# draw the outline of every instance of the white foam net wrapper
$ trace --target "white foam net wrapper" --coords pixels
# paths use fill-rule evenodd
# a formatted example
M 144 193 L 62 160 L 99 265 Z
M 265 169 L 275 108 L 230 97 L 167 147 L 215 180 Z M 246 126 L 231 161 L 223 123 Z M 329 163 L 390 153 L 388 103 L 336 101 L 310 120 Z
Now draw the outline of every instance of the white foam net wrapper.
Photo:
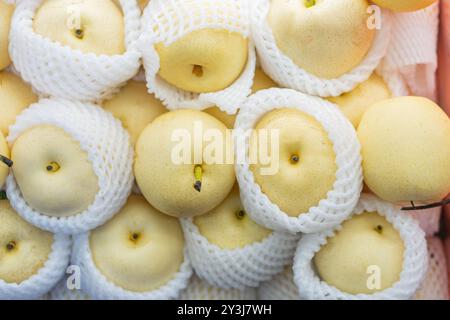
M 69 289 L 67 283 L 67 278 L 63 277 L 52 290 L 48 293 L 47 298 L 49 300 L 91 300 L 91 298 L 85 293 L 80 289 Z
M 139 47 L 142 53 L 148 89 L 170 109 L 188 108 L 193 109 L 204 109 L 212 106 L 216 106 L 230 114 L 235 114 L 241 103 L 251 92 L 256 63 L 256 55 L 253 42 L 249 39 L 249 52 L 246 66 L 238 79 L 227 88 L 216 92 L 198 94 L 178 89 L 166 82 L 157 75 L 160 67 L 160 62 L 158 54 L 155 48 L 155 44 L 162 43 L 167 46 L 191 32 L 202 29 L 223 29 L 239 33 L 248 38 L 250 34 L 248 0 L 151 0 L 144 12 L 142 20 L 142 34 L 139 41 Z
M 141 12 L 135 0 L 120 0 L 124 18 L 126 52 L 121 55 L 108 56 L 82 52 L 56 42 L 35 33 L 33 29 L 33 19 L 38 8 L 44 0 L 20 0 L 17 5 L 12 21 L 10 36 L 9 52 L 16 68 L 25 81 L 31 83 L 36 90 L 45 95 L 82 101 L 97 101 L 110 96 L 125 82 L 133 77 L 139 71 L 141 55 L 137 49 L 137 41 L 140 34 L 140 22 Z
M 181 291 L 187 287 L 190 278 L 192 274 L 192 270 L 188 256 L 185 253 L 185 259 L 181 266 L 179 271 L 175 274 L 173 279 L 158 289 L 147 292 L 134 292 L 126 290 L 114 284 L 103 275 L 96 266 L 93 260 L 89 244 L 89 233 L 85 233 L 74 236 L 74 247 L 72 255 L 72 264 L 80 267 L 81 271 L 81 290 L 94 299 L 107 300 L 160 300 L 175 299 L 179 298 Z
M 261 300 L 300 300 L 299 291 L 293 280 L 293 273 L 292 266 L 289 267 L 269 281 L 262 283 L 258 290 L 258 298 Z
M 424 232 L 421 229 L 416 220 L 405 214 L 399 209 L 388 203 L 380 200 L 373 196 L 367 195 L 362 195 L 360 202 L 354 211 L 355 216 L 364 212 L 376 212 L 385 217 L 388 222 L 390 222 L 399 233 L 404 243 L 403 269 L 400 275 L 400 279 L 391 287 L 381 291 L 371 294 L 357 294 L 355 295 L 343 292 L 321 280 L 314 270 L 313 259 L 316 253 L 327 243 L 327 239 L 334 236 L 335 232 L 339 230 L 341 226 L 319 233 L 306 235 L 300 240 L 294 260 L 294 280 L 300 290 L 300 297 L 309 300 L 325 299 L 340 300 L 398 300 L 411 299 L 421 284 L 426 274 L 428 263 L 428 258 L 427 245 Z
M 359 84 L 367 80 L 379 64 L 381 60 L 385 55 L 389 44 L 391 31 L 392 19 L 391 14 L 385 10 L 381 10 L 381 20 L 380 24 L 381 28 L 377 31 L 371 48 L 361 63 L 351 71 L 335 79 L 323 79 L 307 72 L 298 66 L 277 47 L 276 41 L 268 23 L 267 18 L 270 8 L 270 0 L 256 0 L 250 2 L 252 35 L 256 46 L 261 65 L 264 70 L 271 78 L 284 87 L 294 89 L 309 94 L 322 97 L 337 96 L 352 90 Z
M 256 300 L 256 288 L 246 288 L 242 290 L 236 289 L 224 289 L 213 286 L 206 282 L 207 281 L 202 280 L 195 275 L 193 275 L 190 280 L 188 286 L 182 293 L 179 300 Z
M 55 286 L 55 285 L 63 276 L 69 263 L 71 248 L 71 240 L 69 236 L 61 235 L 54 235 L 54 240 L 51 252 L 43 267 L 34 275 L 28 279 L 18 284 L 14 283 L 7 283 L 3 280 L 0 279 L 0 299 L 3 300 L 40 299 Z
M 448 300 L 449 298 L 448 278 L 447 269 L 447 263 L 442 240 L 436 237 L 431 237 L 427 239 L 429 256 L 429 264 L 427 273 L 423 282 L 420 288 L 415 295 L 415 300 Z
M 437 47 L 439 16 L 439 3 L 437 2 L 432 5 L 424 9 L 413 12 L 397 13 L 393 14 L 392 38 L 386 55 L 379 67 L 379 71 L 393 92 L 397 92 L 397 95 L 406 95 L 411 94 L 428 97 L 433 100 L 436 96 L 436 79 L 435 74 L 437 67 Z
M 238 289 L 243 290 L 249 287 L 256 287 L 262 282 L 270 279 L 283 270 L 285 266 L 292 262 L 293 255 L 298 241 L 298 236 L 282 233 L 274 232 L 265 239 L 242 248 L 230 249 L 223 249 L 216 245 L 209 242 L 199 231 L 197 227 L 192 221 L 192 219 L 181 219 L 182 226 L 185 236 L 189 256 L 196 274 L 202 279 L 206 281 L 210 284 L 225 289 Z
M 99 190 L 92 204 L 84 211 L 74 216 L 57 218 L 48 216 L 37 211 L 28 205 L 21 193 L 12 171 L 7 179 L 6 187 L 7 195 L 12 207 L 26 220 L 37 227 L 56 233 L 73 234 L 84 232 L 92 229 L 104 223 L 120 210 L 126 201 L 131 191 L 134 179 L 132 168 L 134 153 L 129 139 L 129 135 L 118 120 L 98 106 L 92 104 L 58 99 L 45 99 L 32 105 L 18 116 L 15 124 L 11 126 L 7 139 L 10 145 L 26 130 L 39 125 L 51 125 L 62 129 L 80 144 L 81 149 L 86 152 L 98 181 Z
M 298 217 L 291 217 L 286 214 L 263 193 L 260 187 L 256 182 L 248 161 L 239 161 L 236 165 L 236 174 L 240 189 L 241 199 L 246 211 L 255 221 L 269 229 L 285 232 L 296 233 L 300 232 L 309 233 L 321 231 L 338 225 L 351 214 L 358 201 L 362 188 L 362 175 L 360 147 L 355 130 L 336 105 L 317 97 L 313 97 L 290 89 L 270 89 L 261 91 L 249 97 L 243 105 L 237 117 L 235 127 L 237 134 L 245 135 L 238 140 L 245 140 L 245 153 L 248 160 L 250 129 L 254 128 L 261 116 L 270 111 L 279 108 L 294 108 L 314 117 L 323 127 L 332 143 L 336 157 L 337 172 L 333 189 L 328 192 L 326 199 L 321 200 L 317 206 L 310 208 L 308 212 L 300 213 Z M 236 143 L 237 154 L 242 146 Z

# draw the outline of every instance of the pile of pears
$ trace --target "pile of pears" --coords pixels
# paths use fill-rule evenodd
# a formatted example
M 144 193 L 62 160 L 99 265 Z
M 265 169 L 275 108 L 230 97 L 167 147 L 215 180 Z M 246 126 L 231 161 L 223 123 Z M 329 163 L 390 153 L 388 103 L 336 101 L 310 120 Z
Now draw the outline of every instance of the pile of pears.
M 251 220 L 240 200 L 240 189 L 236 179 L 234 163 L 209 163 L 203 158 L 209 147 L 207 141 L 199 146 L 183 139 L 187 137 L 194 139 L 199 125 L 205 132 L 210 130 L 225 138 L 233 128 L 236 115 L 225 113 L 217 105 L 201 110 L 185 108 L 170 110 L 153 94 L 149 93 L 145 83 L 136 78 L 123 85 L 114 96 L 98 104 L 116 117 L 127 131 L 135 151 L 134 172 L 136 183 L 133 194 L 119 212 L 102 226 L 90 231 L 89 244 L 95 266 L 112 284 L 131 292 L 149 292 L 162 287 L 175 277 L 186 258 L 184 235 L 179 219 L 191 219 L 208 242 L 224 250 L 236 250 L 263 241 L 274 232 Z M 394 97 L 383 78 L 375 73 L 352 91 L 327 100 L 337 105 L 354 129 L 360 141 L 365 191 L 407 210 L 443 206 L 450 191 L 450 118 L 436 103 L 426 98 L 413 96 Z M 75 216 L 90 206 L 99 193 L 98 179 L 87 154 L 76 139 L 62 129 L 49 124 L 38 125 L 26 131 L 11 146 L 7 142 L 8 130 L 20 113 L 43 97 L 15 73 L 7 50 L 8 37 L 14 6 L 0 0 L 0 182 L 4 186 L 8 174 L 14 177 L 28 205 L 44 215 L 60 219 Z M 336 78 L 350 71 L 362 61 L 373 44 L 375 32 L 362 27 L 367 16 L 368 0 L 336 0 L 296 1 L 272 0 L 267 20 L 281 51 L 302 69 L 324 79 Z M 280 130 L 280 169 L 275 175 L 260 175 L 261 164 L 250 166 L 256 182 L 267 197 L 291 218 L 306 213 L 328 195 L 336 181 L 336 154 L 327 132 L 318 120 L 286 104 L 260 118 L 254 129 Z M 346 221 L 314 258 L 317 275 L 328 284 L 350 294 L 370 294 L 392 287 L 398 280 L 403 269 L 404 243 L 397 229 L 377 212 L 365 212 Z M 249 39 L 238 33 L 220 29 L 204 29 L 192 32 L 168 45 L 160 43 L 155 46 L 160 62 L 159 77 L 169 85 L 193 93 L 218 92 L 236 82 L 246 65 Z M 124 54 L 126 33 L 120 1 L 110 0 L 43 0 L 33 19 L 33 29 L 36 34 L 83 53 L 110 56 Z M 52 250 L 53 235 L 30 224 L 13 210 L 8 199 L 0 200 L 0 279 L 9 284 L 20 284 L 39 272 Z M 372 0 L 374 4 L 396 12 L 419 10 L 433 4 L 433 0 Z M 373 290 L 366 287 L 366 270 L 368 265 L 380 265 L 384 275 L 381 288 Z M 260 68 L 256 68 L 252 93 L 279 86 Z M 76 4 L 80 9 L 82 24 L 78 30 L 69 30 L 66 24 L 67 7 Z M 180 140 L 190 144 L 184 162 L 174 163 L 174 154 Z M 223 139 L 222 150 L 225 154 L 234 148 L 233 141 Z M 149 1 L 138 1 L 143 10 Z

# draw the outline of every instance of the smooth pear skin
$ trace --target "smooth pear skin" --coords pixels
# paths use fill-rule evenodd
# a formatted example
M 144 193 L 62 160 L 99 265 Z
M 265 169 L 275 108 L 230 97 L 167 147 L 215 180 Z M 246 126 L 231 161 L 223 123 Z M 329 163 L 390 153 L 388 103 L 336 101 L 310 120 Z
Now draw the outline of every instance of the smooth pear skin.
M 7 200 L 0 200 L 0 279 L 8 283 L 15 283 L 19 284 L 36 274 L 43 267 L 49 256 L 52 250 L 52 246 L 54 241 L 53 234 L 39 229 L 33 226 L 21 218 L 11 207 Z
M 308 212 L 311 207 L 317 206 L 319 202 L 327 197 L 328 192 L 332 190 L 336 177 L 336 167 L 333 145 L 321 124 L 313 117 L 295 109 L 284 108 L 272 111 L 263 116 L 256 125 L 256 133 L 260 130 L 269 130 L 268 141 L 272 140 L 272 130 L 279 130 L 279 171 L 275 174 L 263 176 L 261 168 L 268 167 L 259 163 L 249 165 L 254 175 L 256 183 L 260 186 L 263 193 L 284 212 L 290 216 L 295 217 Z M 258 139 L 251 138 L 250 143 L 250 154 L 260 151 Z M 269 155 L 273 159 L 275 150 L 269 150 Z M 297 162 L 292 161 L 293 156 L 299 157 Z
M 313 6 L 307 8 L 307 0 L 272 0 L 267 20 L 279 49 L 297 65 L 306 71 L 320 78 L 329 79 L 337 78 L 350 71 L 361 63 L 369 51 L 374 41 L 375 30 L 368 28 L 369 15 L 367 11 L 369 4 L 367 0 L 316 0 Z
M 400 204 L 408 203 L 414 201 L 421 203 L 442 200 L 450 191 L 450 119 L 440 107 L 430 100 L 420 97 L 401 97 L 381 101 L 371 106 L 364 115 L 357 131 L 362 150 L 364 180 L 371 191 L 384 200 Z
M 99 190 L 98 180 L 87 154 L 76 140 L 62 129 L 54 126 L 46 125 L 40 125 L 29 129 L 22 133 L 13 144 L 11 153 L 14 164 L 12 168 L 17 183 L 25 200 L 29 206 L 46 215 L 56 217 L 66 217 L 75 215 L 84 211 L 93 203 Z
M 203 215 L 194 218 L 194 222 L 197 226 L 200 232 L 209 242 L 218 246 L 223 249 L 232 249 L 241 248 L 262 241 L 268 237 L 272 232 L 255 223 L 248 215 L 245 211 L 241 202 L 239 194 L 239 188 L 235 186 L 229 196 L 217 207 L 211 211 Z
M 228 87 L 237 80 L 246 66 L 248 54 L 248 40 L 244 38 L 241 34 L 219 29 L 202 29 L 189 33 L 166 47 L 163 43 L 158 43 L 155 47 L 158 53 L 160 61 L 160 68 L 158 74 L 160 77 L 172 85 L 183 90 L 196 93 L 203 93 L 220 91 Z
M 111 0 L 45 0 L 38 9 L 33 20 L 33 25 L 34 31 L 44 37 L 81 51 L 84 53 L 93 53 L 99 55 L 119 55 L 125 52 L 125 42 L 124 19 L 121 9 Z
M 211 163 L 206 163 L 204 157 L 210 148 L 212 142 L 201 143 L 202 139 L 195 138 L 194 128 L 196 124 L 203 127 L 204 134 L 212 129 L 225 139 L 227 127 L 221 122 L 207 113 L 193 110 L 178 110 L 166 113 L 157 118 L 144 129 L 136 145 L 136 158 L 134 168 L 137 184 L 145 197 L 155 208 L 164 213 L 177 217 L 190 217 L 203 214 L 215 208 L 225 199 L 233 187 L 235 180 L 234 168 L 233 164 Z M 196 180 L 194 172 L 196 165 L 200 165 L 203 171 L 201 193 L 194 188 Z M 232 141 L 227 140 L 220 146 L 226 156 L 228 150 L 233 150 Z M 201 156 L 198 163 L 194 157 L 195 153 Z M 176 139 L 178 133 L 182 133 L 183 140 Z M 187 161 L 182 158 L 184 154 Z
M 90 247 L 95 265 L 106 278 L 123 289 L 136 292 L 143 292 L 155 290 L 167 283 L 174 278 L 184 260 L 184 239 L 180 224 L 178 220 L 163 214 L 159 212 L 149 205 L 143 197 L 132 195 L 119 213 L 104 225 L 91 232 L 90 237 Z
M 403 261 L 404 245 L 399 233 L 385 218 L 376 213 L 369 213 L 365 212 L 344 222 L 341 229 L 332 237 L 327 242 L 314 257 L 314 263 L 321 279 L 330 285 L 344 292 L 351 294 L 372 294 L 393 286 L 400 279 L 400 275 L 403 268 Z M 369 286 L 372 273 L 368 272 L 371 266 L 379 267 L 380 281 L 380 288 L 374 288 Z

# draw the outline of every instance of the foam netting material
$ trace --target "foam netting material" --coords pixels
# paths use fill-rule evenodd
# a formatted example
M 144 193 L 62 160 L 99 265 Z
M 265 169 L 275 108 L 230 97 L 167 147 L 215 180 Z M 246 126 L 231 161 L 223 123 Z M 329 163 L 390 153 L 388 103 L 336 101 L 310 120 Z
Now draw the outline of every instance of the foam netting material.
M 436 237 L 431 237 L 427 239 L 429 258 L 429 264 L 427 273 L 423 282 L 420 288 L 416 293 L 414 298 L 417 300 L 448 300 L 449 298 L 448 278 L 447 269 L 447 263 L 442 240 Z
M 10 145 L 26 130 L 35 126 L 48 125 L 59 127 L 72 136 L 74 140 L 79 142 L 80 146 L 87 154 L 98 180 L 99 190 L 92 204 L 84 211 L 76 215 L 68 217 L 51 217 L 37 211 L 28 205 L 22 195 L 12 170 L 7 179 L 6 187 L 7 195 L 12 207 L 26 220 L 39 228 L 56 233 L 73 234 L 84 232 L 92 229 L 104 223 L 120 210 L 126 201 L 132 189 L 134 179 L 132 169 L 134 153 L 129 139 L 129 135 L 118 120 L 98 106 L 91 104 L 55 98 L 50 100 L 46 99 L 32 105 L 18 116 L 15 124 L 11 126 L 7 139 Z
M 427 236 L 432 236 L 439 232 L 440 226 L 441 212 L 442 208 L 431 208 L 431 209 L 412 211 L 409 212 L 410 215 L 414 217 L 418 221 L 420 226 L 424 231 Z
M 432 5 L 424 9 L 413 12 L 403 13 L 395 13 L 393 18 L 392 37 L 387 53 L 378 70 L 393 92 L 398 92 L 398 95 L 408 95 L 408 93 L 434 99 L 436 94 L 436 79 L 435 74 L 437 67 L 437 47 L 439 16 L 439 3 L 437 2 Z
M 336 157 L 337 172 L 333 189 L 328 192 L 326 199 L 322 199 L 316 207 L 312 207 L 308 212 L 300 213 L 298 217 L 291 217 L 286 214 L 263 193 L 260 187 L 256 182 L 248 162 L 239 158 L 241 143 L 236 143 L 236 152 L 238 159 L 236 166 L 236 174 L 240 189 L 242 203 L 252 219 L 267 228 L 282 232 L 299 233 L 309 233 L 321 231 L 338 225 L 349 216 L 356 205 L 362 190 L 362 175 L 360 147 L 354 128 L 344 116 L 336 105 L 317 97 L 313 97 L 290 89 L 271 89 L 260 91 L 249 97 L 243 105 L 237 117 L 235 127 L 236 135 L 240 135 L 239 140 L 245 142 L 245 157 L 249 160 L 249 138 L 254 127 L 261 116 L 274 109 L 286 107 L 294 108 L 312 116 L 322 125 L 332 143 Z
M 391 13 L 386 10 L 381 10 L 381 28 L 377 30 L 373 44 L 366 56 L 360 64 L 348 73 L 334 79 L 323 79 L 307 72 L 298 66 L 277 47 L 276 41 L 268 23 L 267 18 L 270 8 L 270 0 L 256 0 L 251 2 L 250 8 L 251 16 L 251 30 L 261 63 L 262 68 L 271 78 L 284 87 L 294 89 L 312 95 L 324 97 L 333 96 L 338 96 L 343 93 L 351 91 L 359 84 L 367 80 L 380 63 L 381 59 L 385 56 L 390 40 L 392 21 Z
M 411 299 L 420 286 L 427 272 L 428 260 L 427 244 L 425 239 L 425 235 L 415 219 L 404 213 L 398 208 L 373 196 L 363 194 L 358 205 L 354 211 L 354 216 L 366 212 L 376 212 L 388 220 L 399 233 L 404 243 L 403 269 L 400 275 L 400 279 L 391 287 L 381 291 L 371 294 L 358 294 L 354 295 L 343 292 L 321 280 L 315 271 L 313 264 L 313 259 L 316 253 L 327 243 L 327 239 L 334 236 L 341 226 L 319 233 L 306 235 L 300 240 L 294 260 L 294 281 L 298 287 L 301 298 L 309 300 L 321 300 L 325 299 L 340 300 L 398 300 Z
M 216 245 L 209 242 L 205 237 L 201 235 L 197 227 L 190 218 L 181 220 L 186 241 L 188 254 L 197 275 L 202 279 L 214 286 L 225 289 L 238 289 L 242 290 L 248 287 L 257 287 L 260 283 L 268 280 L 282 271 L 284 267 L 292 262 L 293 255 L 299 239 L 296 235 L 274 232 L 265 239 L 242 248 L 230 249 L 223 249 Z
M 63 277 L 50 292 L 46 295 L 47 300 L 91 300 L 91 298 L 85 293 L 82 290 L 78 289 L 69 289 L 67 283 L 67 277 Z
M 59 234 L 54 236 L 54 243 L 53 241 L 51 252 L 43 267 L 33 276 L 19 284 L 13 283 L 7 283 L 3 280 L 0 279 L 0 299 L 4 300 L 39 299 L 55 286 L 55 285 L 64 275 L 69 262 L 71 249 L 71 240 L 69 236 Z
M 139 71 L 141 56 L 136 44 L 140 34 L 140 22 L 141 12 L 135 0 L 119 0 L 124 14 L 125 38 L 126 52 L 121 55 L 108 56 L 82 52 L 56 42 L 35 33 L 33 29 L 33 19 L 36 12 L 43 0 L 20 0 L 17 5 L 12 21 L 10 36 L 9 52 L 16 68 L 25 81 L 31 83 L 34 88 L 44 95 L 83 101 L 97 101 L 108 97 L 115 93 L 122 84 L 133 77 Z
M 256 54 L 253 42 L 250 38 L 249 9 L 248 0 L 151 0 L 144 12 L 142 20 L 142 35 L 139 41 L 139 47 L 143 56 L 143 63 L 146 73 L 147 85 L 150 93 L 154 93 L 169 109 L 187 108 L 194 109 L 204 109 L 212 106 L 216 106 L 230 114 L 236 113 L 241 103 L 251 92 L 256 63 Z M 207 28 L 214 29 L 223 29 L 239 33 L 249 39 L 249 47 L 247 63 L 239 78 L 227 88 L 216 92 L 198 94 L 178 89 L 166 82 L 157 75 L 160 67 L 160 60 L 154 45 L 158 43 L 163 43 L 167 46 L 181 38 L 185 35 L 194 31 Z
M 71 263 L 75 265 L 79 266 L 81 270 L 81 287 L 83 292 L 94 299 L 107 300 L 158 300 L 177 299 L 182 291 L 186 288 L 192 275 L 192 270 L 188 256 L 185 251 L 185 258 L 177 274 L 175 274 L 173 279 L 161 287 L 155 290 L 147 292 L 134 292 L 126 290 L 114 284 L 103 275 L 96 266 L 93 260 L 89 244 L 89 233 L 84 233 L 75 236 Z
M 212 286 L 205 281 L 200 279 L 195 275 L 193 275 L 190 280 L 187 288 L 181 293 L 180 300 L 256 300 L 256 289 L 252 288 L 246 288 L 242 290 L 234 289 L 224 289 Z
M 299 293 L 298 289 L 295 284 L 293 278 L 293 273 L 292 266 L 290 266 L 281 273 L 270 280 L 261 284 L 261 285 L 258 289 L 258 296 L 259 300 L 299 300 Z

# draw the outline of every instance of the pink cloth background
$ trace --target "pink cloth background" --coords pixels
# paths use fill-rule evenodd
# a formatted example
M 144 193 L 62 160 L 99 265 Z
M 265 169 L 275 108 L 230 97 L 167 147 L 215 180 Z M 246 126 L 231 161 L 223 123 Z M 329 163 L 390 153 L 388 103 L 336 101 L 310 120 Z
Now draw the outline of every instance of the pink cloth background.
M 439 97 L 440 103 L 450 116 L 450 0 L 441 0 L 440 36 L 439 47 L 439 58 L 438 81 Z M 447 264 L 449 271 L 449 277 L 450 275 L 450 206 L 448 206 L 444 209 L 445 215 L 445 219 L 447 238 L 446 242 Z M 450 282 L 449 287 L 450 289 Z

